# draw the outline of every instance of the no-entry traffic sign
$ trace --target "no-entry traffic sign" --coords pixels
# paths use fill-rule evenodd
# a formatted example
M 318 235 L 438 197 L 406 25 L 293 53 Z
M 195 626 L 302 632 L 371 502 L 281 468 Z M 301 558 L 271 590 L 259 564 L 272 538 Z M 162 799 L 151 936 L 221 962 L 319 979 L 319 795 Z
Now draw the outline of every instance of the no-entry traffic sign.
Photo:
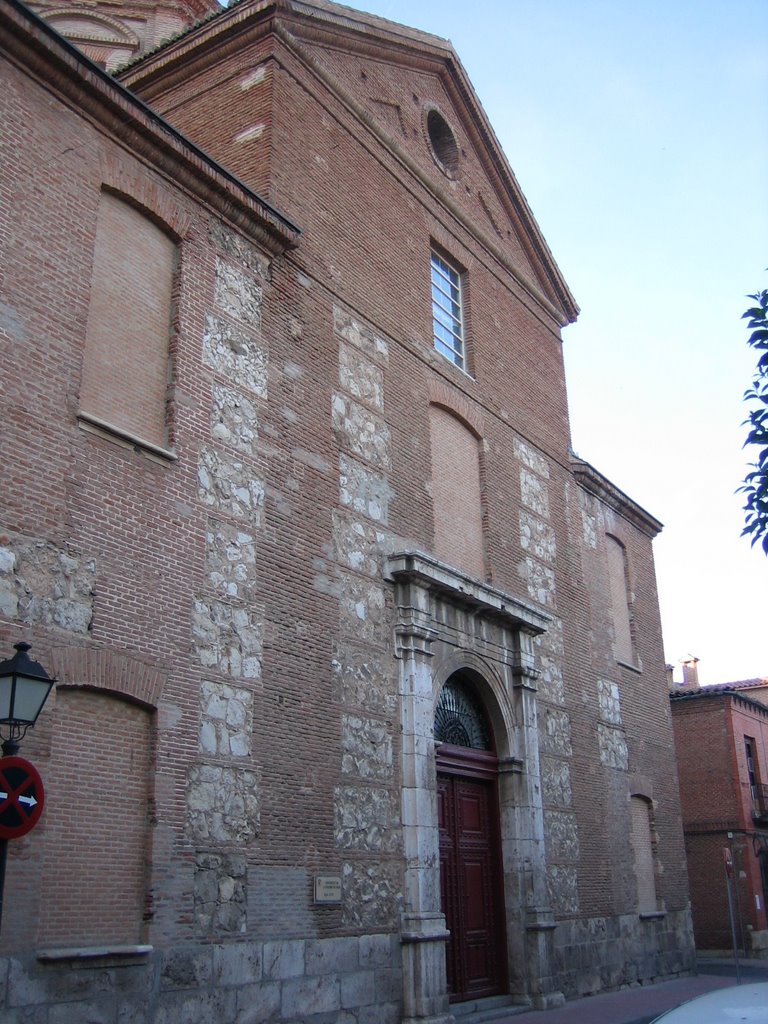
M 18 756 L 0 758 L 0 839 L 9 839 L 18 838 L 29 832 L 37 823 L 42 813 L 44 802 L 44 792 L 42 780 L 36 768 L 29 762 Z

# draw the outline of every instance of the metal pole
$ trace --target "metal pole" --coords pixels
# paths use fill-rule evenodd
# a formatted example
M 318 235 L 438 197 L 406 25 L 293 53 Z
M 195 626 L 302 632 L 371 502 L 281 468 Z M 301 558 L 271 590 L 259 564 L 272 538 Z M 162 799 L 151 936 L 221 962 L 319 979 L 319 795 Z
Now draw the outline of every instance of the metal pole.
M 3 895 L 6 869 L 8 840 L 6 839 L 0 839 L 0 931 L 2 926 Z
M 734 914 L 733 901 L 731 882 L 731 872 L 729 872 L 729 863 L 726 859 L 725 869 L 726 885 L 728 901 L 728 906 L 732 937 L 733 953 L 736 969 L 736 976 L 737 984 L 741 984 L 740 965 L 738 953 L 736 927 Z

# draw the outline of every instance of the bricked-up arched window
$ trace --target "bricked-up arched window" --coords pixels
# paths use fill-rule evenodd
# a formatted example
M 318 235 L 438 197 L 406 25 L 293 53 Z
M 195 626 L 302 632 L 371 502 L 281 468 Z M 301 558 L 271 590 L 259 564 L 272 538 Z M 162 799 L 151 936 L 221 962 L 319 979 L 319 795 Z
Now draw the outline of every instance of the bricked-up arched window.
M 460 420 L 440 406 L 432 405 L 430 409 L 430 427 L 434 532 L 434 552 L 437 558 L 480 579 L 484 579 L 484 553 L 479 450 L 479 439 Z
M 176 245 L 168 235 L 137 209 L 107 191 L 101 193 L 98 215 L 80 401 L 81 413 L 101 424 L 157 447 L 166 447 L 166 406 L 172 290 L 176 263 Z
M 46 774 L 46 798 L 41 902 L 44 910 L 39 923 L 38 946 L 53 948 L 133 945 L 142 942 L 143 917 L 147 907 L 147 855 L 150 806 L 151 713 L 143 707 L 106 693 L 82 689 L 65 689 L 56 693 L 50 767 Z
M 614 656 L 619 661 L 634 664 L 635 660 L 632 626 L 631 607 L 631 593 L 629 583 L 629 569 L 625 547 L 620 541 L 611 535 L 606 535 L 607 549 L 608 572 L 614 632 Z
M 655 913 L 659 910 L 656 887 L 655 857 L 652 835 L 652 804 L 647 798 L 635 795 L 631 797 L 631 842 L 634 858 L 634 864 L 637 889 L 637 906 L 639 914 Z

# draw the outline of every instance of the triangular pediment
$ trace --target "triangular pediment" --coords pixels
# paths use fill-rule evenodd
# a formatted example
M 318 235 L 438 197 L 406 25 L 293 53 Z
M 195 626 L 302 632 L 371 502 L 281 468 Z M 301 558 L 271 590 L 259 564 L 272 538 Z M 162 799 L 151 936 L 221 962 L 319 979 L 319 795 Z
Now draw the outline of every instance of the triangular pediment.
M 436 36 L 323 0 L 242 0 L 126 71 L 121 79 L 151 102 L 163 89 L 178 87 L 183 77 L 272 33 L 336 95 L 348 111 L 361 120 L 360 136 L 372 131 L 407 171 L 416 175 L 431 193 L 489 250 L 543 309 L 561 325 L 575 320 L 579 310 L 544 239 L 484 111 L 450 42 Z
M 520 278 L 546 297 L 565 323 L 573 321 L 579 311 L 546 243 L 471 84 L 450 42 L 429 34 L 321 0 L 298 0 L 280 5 L 291 13 L 287 31 L 310 59 L 322 69 L 324 80 L 333 82 L 360 107 L 365 116 L 396 149 L 404 154 L 426 183 L 460 215 L 472 231 L 483 236 Z

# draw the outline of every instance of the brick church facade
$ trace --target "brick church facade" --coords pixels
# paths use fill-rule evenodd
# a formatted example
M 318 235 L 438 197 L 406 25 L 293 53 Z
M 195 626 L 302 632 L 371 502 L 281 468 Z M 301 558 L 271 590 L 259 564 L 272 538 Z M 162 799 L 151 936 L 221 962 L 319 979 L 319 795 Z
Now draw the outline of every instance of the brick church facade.
M 248 0 L 221 12 L 204 2 L 62 4 L 9 2 L 0 9 L 0 128 L 6 160 L 1 193 L 4 496 L 0 527 L 0 657 L 24 639 L 58 684 L 22 749 L 46 780 L 47 808 L 36 830 L 10 844 L 0 947 L 0 1006 L 16 1020 L 247 1024 L 450 1022 L 452 1005 L 494 997 L 546 1009 L 572 996 L 688 971 L 694 964 L 679 804 L 652 550 L 659 523 L 571 450 L 560 332 L 578 311 L 452 47 L 442 39 L 323 1 Z

